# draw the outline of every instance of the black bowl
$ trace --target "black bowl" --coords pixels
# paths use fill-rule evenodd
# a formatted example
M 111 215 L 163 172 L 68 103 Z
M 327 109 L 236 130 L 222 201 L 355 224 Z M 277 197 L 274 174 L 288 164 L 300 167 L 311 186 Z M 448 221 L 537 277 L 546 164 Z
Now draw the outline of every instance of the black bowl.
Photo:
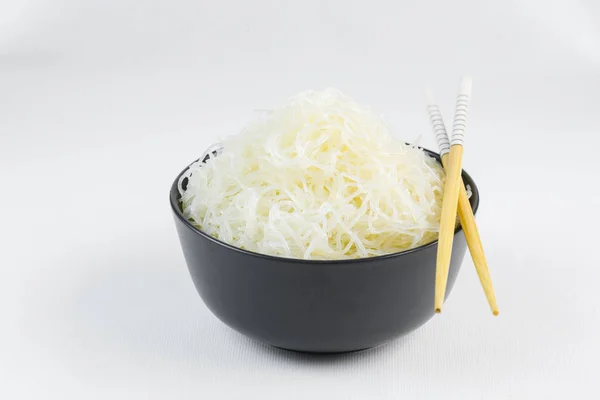
M 206 305 L 220 320 L 240 333 L 276 347 L 303 352 L 334 353 L 366 349 L 386 342 L 419 328 L 434 315 L 434 293 L 437 241 L 403 252 L 369 258 L 333 261 L 305 260 L 269 256 L 236 248 L 207 235 L 193 225 L 182 215 L 177 187 L 178 177 L 173 183 L 170 194 L 170 201 L 183 252 L 195 287 Z M 465 239 L 460 227 L 456 229 L 447 286 L 446 298 L 453 287 L 466 250 Z M 463 181 L 472 188 L 471 204 L 475 213 L 479 203 L 478 189 L 470 176 L 463 171 Z M 438 154 L 424 150 L 430 155 L 440 160 Z

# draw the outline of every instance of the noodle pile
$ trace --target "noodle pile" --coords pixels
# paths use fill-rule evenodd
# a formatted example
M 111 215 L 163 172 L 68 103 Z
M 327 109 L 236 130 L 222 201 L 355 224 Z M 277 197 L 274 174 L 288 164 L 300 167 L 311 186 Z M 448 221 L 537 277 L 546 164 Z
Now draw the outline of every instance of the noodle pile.
M 183 214 L 204 232 L 231 245 L 259 253 L 300 259 L 346 259 L 376 256 L 407 250 L 436 240 L 438 233 L 445 175 L 440 164 L 418 148 L 394 139 L 380 116 L 333 89 L 320 91 L 307 91 L 290 98 L 286 103 L 272 109 L 237 135 L 225 140 L 217 156 L 210 148 L 206 157 L 191 165 L 179 181 Z

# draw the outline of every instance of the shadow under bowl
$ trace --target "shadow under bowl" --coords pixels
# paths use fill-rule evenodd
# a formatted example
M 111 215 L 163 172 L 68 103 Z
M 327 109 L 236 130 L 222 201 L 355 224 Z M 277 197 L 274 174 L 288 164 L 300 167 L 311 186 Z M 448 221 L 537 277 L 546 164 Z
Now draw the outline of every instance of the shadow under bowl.
M 201 298 L 214 315 L 231 328 L 247 336 L 276 347 L 295 351 L 321 353 L 338 353 L 365 349 L 379 345 L 416 330 L 434 316 L 434 290 L 437 248 L 437 241 L 409 250 L 382 256 L 348 260 L 301 260 L 264 255 L 236 248 L 202 232 L 182 215 L 177 184 L 182 171 L 171 187 L 170 202 L 181 245 L 192 280 Z M 466 251 L 466 242 L 459 225 L 455 234 L 446 292 L 447 298 L 455 282 Z M 473 180 L 464 170 L 462 176 L 465 184 L 470 186 L 472 191 L 470 201 L 475 214 L 479 204 L 479 192 Z M 439 154 L 424 149 L 431 156 L 440 161 Z

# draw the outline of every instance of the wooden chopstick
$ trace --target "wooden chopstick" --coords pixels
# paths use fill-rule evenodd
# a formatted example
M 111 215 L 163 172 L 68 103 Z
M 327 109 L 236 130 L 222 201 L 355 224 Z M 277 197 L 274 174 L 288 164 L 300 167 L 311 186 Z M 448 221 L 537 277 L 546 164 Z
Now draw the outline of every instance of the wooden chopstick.
M 478 229 L 464 183 L 461 178 L 459 189 L 458 206 L 458 212 L 459 218 L 473 262 L 486 297 L 493 315 L 497 316 L 499 311 L 489 270 Z M 426 94 L 427 108 L 432 128 L 439 150 L 442 163 L 445 169 L 448 167 L 448 154 L 450 150 L 450 143 L 442 116 L 439 107 L 436 103 L 432 91 L 426 88 Z
M 446 293 L 447 281 L 451 257 L 454 235 L 462 168 L 462 162 L 464 139 L 466 128 L 469 101 L 471 92 L 471 78 L 463 77 L 460 83 L 459 92 L 457 96 L 451 143 L 446 170 L 446 179 L 441 214 L 437 256 L 434 305 L 436 314 L 441 312 Z

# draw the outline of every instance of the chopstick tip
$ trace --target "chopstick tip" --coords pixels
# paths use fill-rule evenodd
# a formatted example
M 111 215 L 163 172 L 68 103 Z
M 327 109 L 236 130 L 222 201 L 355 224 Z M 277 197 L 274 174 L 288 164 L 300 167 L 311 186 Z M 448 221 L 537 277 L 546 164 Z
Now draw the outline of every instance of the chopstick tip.
M 466 75 L 462 77 L 460 82 L 459 93 L 460 94 L 464 94 L 470 96 L 471 94 L 472 83 L 472 79 L 470 76 Z
M 493 314 L 494 316 L 498 316 L 499 315 L 499 311 L 497 310 L 493 310 Z
M 435 308 L 435 312 L 436 314 L 440 314 L 441 312 L 441 308 Z

